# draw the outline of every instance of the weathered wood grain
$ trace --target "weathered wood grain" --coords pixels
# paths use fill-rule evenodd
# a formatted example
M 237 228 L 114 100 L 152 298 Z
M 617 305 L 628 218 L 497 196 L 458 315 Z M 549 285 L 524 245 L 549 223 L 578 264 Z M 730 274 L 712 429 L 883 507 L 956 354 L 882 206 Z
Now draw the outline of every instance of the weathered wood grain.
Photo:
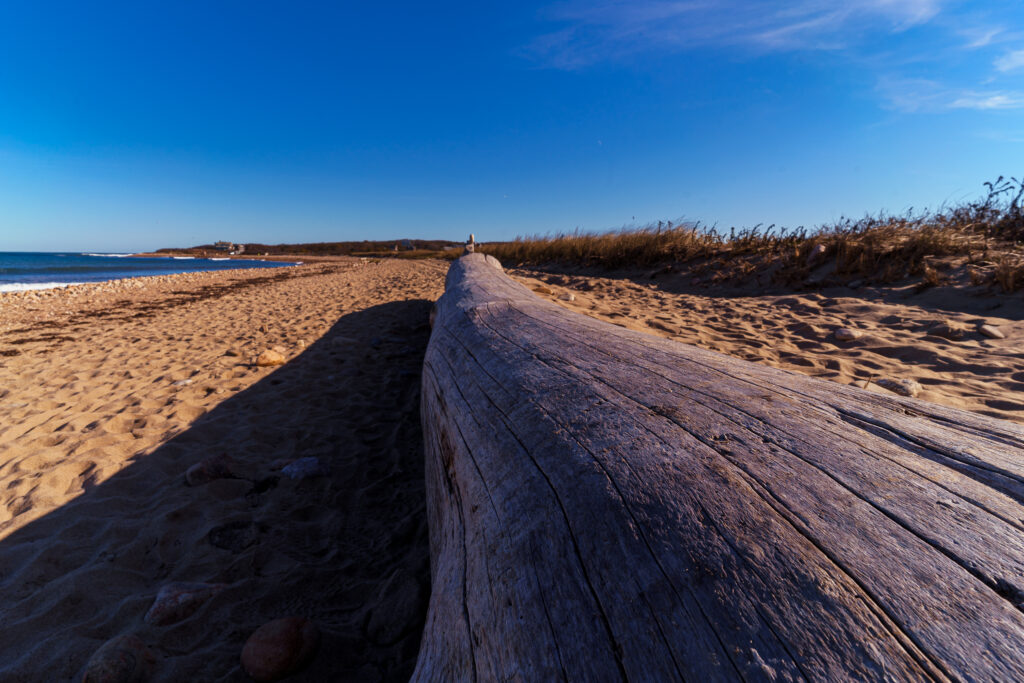
M 472 252 L 453 263 L 438 308 L 423 371 L 422 419 L 427 443 L 426 468 L 434 588 L 414 681 L 562 680 L 1024 680 L 1024 428 L 1005 422 L 905 398 L 884 396 L 744 361 L 610 325 L 544 302 L 506 276 L 493 258 Z

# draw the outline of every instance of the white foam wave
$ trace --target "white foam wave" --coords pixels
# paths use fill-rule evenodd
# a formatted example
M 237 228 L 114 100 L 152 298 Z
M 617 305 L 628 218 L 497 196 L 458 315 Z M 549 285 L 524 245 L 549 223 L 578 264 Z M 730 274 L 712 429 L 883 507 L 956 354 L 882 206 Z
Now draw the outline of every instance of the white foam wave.
M 13 292 L 62 288 L 73 285 L 86 284 L 82 282 L 38 282 L 36 283 L 6 283 L 0 284 L 0 292 Z
M 129 256 L 132 254 L 122 253 L 83 253 L 82 256 L 105 257 L 123 258 Z
M 225 257 L 223 258 L 211 258 L 208 260 L 215 261 L 226 261 L 230 260 L 229 258 Z
M 172 258 L 176 260 L 193 260 L 197 257 L 189 256 L 173 256 Z

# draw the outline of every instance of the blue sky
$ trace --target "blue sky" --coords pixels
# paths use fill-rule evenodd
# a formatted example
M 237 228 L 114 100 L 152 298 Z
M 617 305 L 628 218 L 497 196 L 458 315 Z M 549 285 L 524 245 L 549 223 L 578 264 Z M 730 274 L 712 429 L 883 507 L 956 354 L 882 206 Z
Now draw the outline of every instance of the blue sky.
M 1024 4 L 1017 2 L 957 2 L 938 0 L 761 1 L 707 0 L 604 2 L 430 3 L 188 2 L 170 3 L 4 3 L 0 8 L 0 250 L 138 250 L 219 240 L 282 242 L 412 237 L 493 240 L 572 229 L 599 230 L 680 217 L 725 227 L 766 224 L 814 226 L 843 216 L 937 205 L 978 196 L 986 179 L 1024 173 Z

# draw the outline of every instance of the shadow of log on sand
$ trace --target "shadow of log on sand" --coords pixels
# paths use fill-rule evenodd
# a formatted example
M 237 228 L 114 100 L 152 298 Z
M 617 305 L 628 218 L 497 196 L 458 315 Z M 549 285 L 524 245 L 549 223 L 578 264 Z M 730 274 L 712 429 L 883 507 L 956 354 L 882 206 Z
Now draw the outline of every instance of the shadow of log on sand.
M 341 317 L 328 333 L 293 360 L 195 421 L 189 428 L 81 496 L 0 540 L 0 680 L 66 680 L 80 674 L 94 652 L 115 636 L 135 634 L 156 657 L 152 680 L 249 680 L 238 663 L 244 642 L 256 629 L 272 619 L 296 615 L 310 618 L 320 630 L 320 646 L 308 667 L 288 680 L 407 680 L 414 667 L 429 594 L 429 553 L 425 513 L 421 427 L 419 416 L 420 369 L 429 334 L 427 321 L 431 302 L 418 300 L 383 304 Z M 225 584 L 179 614 L 145 618 L 162 586 L 179 582 Z

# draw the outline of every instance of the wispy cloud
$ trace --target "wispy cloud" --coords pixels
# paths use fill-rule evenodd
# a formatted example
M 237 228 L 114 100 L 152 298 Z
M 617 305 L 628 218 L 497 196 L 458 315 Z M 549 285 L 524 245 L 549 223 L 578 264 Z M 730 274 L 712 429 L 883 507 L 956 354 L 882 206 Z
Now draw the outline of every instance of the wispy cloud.
M 652 50 L 680 50 L 706 46 L 742 46 L 758 51 L 776 51 L 838 49 L 858 40 L 863 35 L 880 31 L 895 33 L 929 21 L 939 13 L 942 0 L 849 0 L 839 3 L 828 0 L 770 0 L 754 3 L 735 0 L 605 0 L 597 3 L 564 2 L 550 8 L 545 17 L 562 27 L 540 36 L 526 48 L 529 53 L 559 68 L 576 68 L 607 59 Z
M 755 59 L 766 54 L 831 51 L 874 82 L 884 107 L 904 112 L 992 111 L 1024 109 L 1024 92 L 1015 78 L 1024 65 L 1024 25 L 1017 0 L 992 0 L 983 7 L 953 0 L 720 0 L 564 0 L 549 7 L 541 17 L 554 28 L 536 37 L 524 50 L 530 57 L 550 67 L 570 70 L 647 55 L 720 48 Z
M 980 92 L 976 91 L 963 91 L 950 103 L 949 108 L 954 109 L 999 110 L 1024 108 L 1024 92 L 1014 91 Z
M 982 138 L 998 142 L 1018 144 L 1024 144 L 1024 133 L 1019 131 L 991 130 L 983 130 L 975 133 L 976 136 Z
M 1024 68 L 1024 48 L 1007 53 L 995 61 L 994 65 L 997 70 L 1004 73 Z
M 1002 27 L 969 27 L 957 31 L 961 36 L 965 38 L 967 42 L 964 46 L 969 49 L 978 49 L 986 47 L 995 43 L 1001 38 L 1005 37 L 1005 29 Z
M 883 78 L 879 80 L 878 90 L 890 108 L 905 112 L 929 112 L 965 109 L 985 111 L 1019 109 L 1024 108 L 1024 92 L 1011 90 L 984 90 L 950 87 L 933 80 L 917 79 Z

